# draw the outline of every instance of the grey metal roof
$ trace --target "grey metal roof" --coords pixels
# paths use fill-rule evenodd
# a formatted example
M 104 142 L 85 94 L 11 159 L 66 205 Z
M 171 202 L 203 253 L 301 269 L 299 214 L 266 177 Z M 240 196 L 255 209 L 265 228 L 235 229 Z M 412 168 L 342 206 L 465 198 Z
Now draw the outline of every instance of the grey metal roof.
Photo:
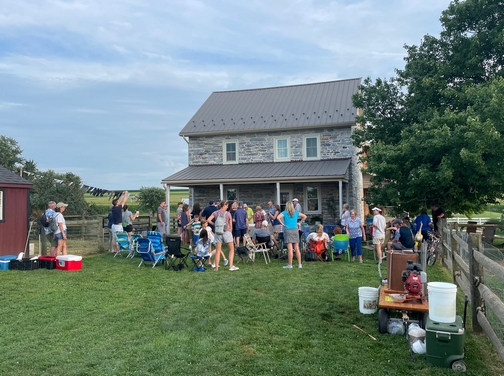
M 15 185 L 28 185 L 32 186 L 33 184 L 27 180 L 0 165 L 0 185 L 10 184 Z
M 224 165 L 206 165 L 190 166 L 164 179 L 161 183 L 170 185 L 181 186 L 189 186 L 205 184 L 235 183 L 247 183 L 252 184 L 280 182 L 294 182 L 307 181 L 314 182 L 321 181 L 346 180 L 346 173 L 351 159 L 334 159 L 332 160 L 309 161 L 270 163 L 259 163 Z
M 357 111 L 352 102 L 352 95 L 358 92 L 358 88 L 361 83 L 361 78 L 351 79 L 327 82 L 247 90 L 213 92 L 181 131 L 178 135 L 185 136 L 192 136 L 216 133 L 230 133 L 251 132 L 259 130 L 281 130 L 287 128 L 306 128 L 330 125 L 342 125 L 354 123 Z

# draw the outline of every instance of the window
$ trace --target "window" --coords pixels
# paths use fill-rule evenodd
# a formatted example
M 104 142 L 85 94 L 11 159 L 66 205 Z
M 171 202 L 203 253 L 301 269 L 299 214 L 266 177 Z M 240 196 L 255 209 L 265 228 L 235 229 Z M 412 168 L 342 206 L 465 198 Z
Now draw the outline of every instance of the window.
M 226 192 L 225 199 L 229 201 L 231 206 L 234 199 L 236 199 L 238 196 L 238 189 L 236 188 L 226 188 L 225 191 Z
M 223 162 L 226 163 L 238 163 L 238 155 L 237 142 L 235 141 L 227 141 L 225 142 L 224 143 L 224 155 Z
M 4 191 L 2 190 L 0 190 L 0 221 L 4 221 L 4 195 L 3 197 Z
M 290 160 L 290 156 L 289 139 L 287 138 L 275 138 L 274 141 L 274 160 L 277 161 L 288 161 Z
M 320 159 L 319 150 L 320 150 L 320 146 L 319 137 L 317 136 L 305 136 L 304 141 L 304 158 L 305 160 L 316 159 Z
M 307 199 L 306 206 L 307 210 L 305 211 L 308 213 L 321 213 L 321 195 L 320 188 L 319 186 L 315 186 L 311 185 L 313 186 L 307 186 L 306 189 L 306 195 Z

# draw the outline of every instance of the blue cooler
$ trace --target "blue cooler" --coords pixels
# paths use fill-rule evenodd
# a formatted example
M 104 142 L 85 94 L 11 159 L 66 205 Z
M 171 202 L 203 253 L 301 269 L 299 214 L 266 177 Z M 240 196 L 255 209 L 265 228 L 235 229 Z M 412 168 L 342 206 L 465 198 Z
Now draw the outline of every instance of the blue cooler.
M 17 258 L 17 256 L 13 255 L 3 255 L 5 256 L 0 256 L 0 270 L 6 270 L 10 269 L 10 261 L 12 260 L 16 260 Z

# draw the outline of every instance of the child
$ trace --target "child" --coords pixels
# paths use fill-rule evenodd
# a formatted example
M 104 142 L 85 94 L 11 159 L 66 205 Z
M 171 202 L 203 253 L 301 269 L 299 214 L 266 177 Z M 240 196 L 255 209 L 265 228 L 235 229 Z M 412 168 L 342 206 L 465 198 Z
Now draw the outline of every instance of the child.
M 200 235 L 203 230 L 206 230 L 211 243 L 212 244 L 214 244 L 214 235 L 211 228 L 209 227 L 206 219 L 202 219 L 201 222 L 201 228 Z M 221 250 L 221 255 L 224 260 L 224 266 L 228 266 L 228 261 L 225 256 L 225 255 Z M 211 257 L 215 256 L 215 254 L 216 250 L 212 250 L 210 253 L 210 257 L 208 260 L 209 264 L 211 261 Z M 215 268 L 215 264 L 211 263 L 212 268 Z
M 200 232 L 200 236 L 195 245 L 196 249 L 196 255 L 199 259 L 198 266 L 193 269 L 195 271 L 199 271 L 201 272 L 205 270 L 203 266 L 202 259 L 208 260 L 210 257 L 211 240 L 209 239 L 207 230 L 203 229 Z
M 201 228 L 201 223 L 199 219 L 199 215 L 197 214 L 195 215 L 194 215 L 191 226 L 192 231 L 193 235 L 191 240 L 190 238 L 191 243 L 191 247 L 194 243 L 196 246 L 196 244 L 198 240 Z

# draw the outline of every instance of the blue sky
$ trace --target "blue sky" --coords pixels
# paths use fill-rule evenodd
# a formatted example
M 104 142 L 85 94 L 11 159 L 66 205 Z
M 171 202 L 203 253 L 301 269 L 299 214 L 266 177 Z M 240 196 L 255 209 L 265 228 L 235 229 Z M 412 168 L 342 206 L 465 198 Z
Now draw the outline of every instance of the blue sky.
M 395 68 L 403 68 L 404 44 L 419 44 L 425 34 L 438 36 L 441 29 L 439 17 L 449 4 L 449 0 L 390 0 L 386 1 L 262 0 L 239 1 L 233 0 L 107 0 L 15 0 L 0 0 L 0 134 L 14 138 L 23 150 L 23 156 L 36 162 L 39 169 L 76 173 L 88 185 L 109 190 L 159 186 L 162 179 L 187 166 L 187 145 L 178 133 L 213 91 L 233 90 L 307 83 L 359 77 L 386 78 L 393 76 Z

